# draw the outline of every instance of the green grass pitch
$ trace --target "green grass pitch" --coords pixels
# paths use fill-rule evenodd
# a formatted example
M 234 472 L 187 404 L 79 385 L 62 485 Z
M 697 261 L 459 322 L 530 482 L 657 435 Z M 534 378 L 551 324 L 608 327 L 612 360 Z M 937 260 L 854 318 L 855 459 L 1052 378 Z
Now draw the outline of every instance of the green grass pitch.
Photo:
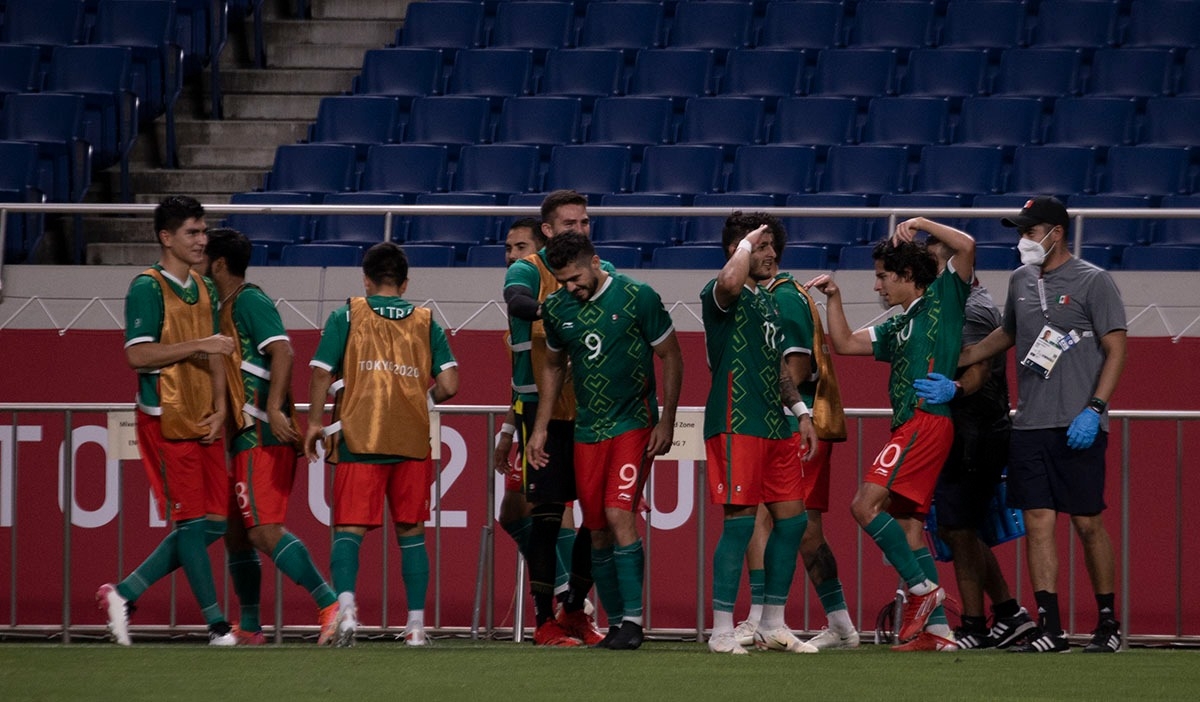
M 1200 650 L 1135 649 L 1114 655 L 1082 655 L 1076 647 L 1067 655 L 1018 655 L 990 651 L 894 654 L 884 646 L 866 645 L 856 651 L 829 651 L 814 655 L 755 652 L 747 656 L 714 655 L 697 643 L 650 641 L 637 652 L 543 649 L 527 644 L 440 639 L 429 649 L 410 649 L 396 642 L 363 641 L 351 649 L 320 649 L 304 642 L 259 648 L 211 649 L 199 643 L 145 643 L 126 649 L 109 644 L 0 644 L 0 699 L 9 702 L 32 700 L 146 701 L 183 700 L 243 700 L 250 702 L 322 700 L 465 700 L 495 702 L 503 700 L 576 702 L 590 700 L 671 701 L 783 699 L 864 700 L 1195 700 L 1200 698 Z

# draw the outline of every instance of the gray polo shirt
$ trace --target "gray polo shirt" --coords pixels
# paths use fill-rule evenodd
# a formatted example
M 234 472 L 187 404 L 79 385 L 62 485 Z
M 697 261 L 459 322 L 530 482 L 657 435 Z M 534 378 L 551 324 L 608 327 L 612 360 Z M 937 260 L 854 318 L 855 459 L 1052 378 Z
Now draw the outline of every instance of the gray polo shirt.
M 1099 340 L 1110 332 L 1127 329 L 1123 302 L 1112 278 L 1105 270 L 1083 260 L 1073 258 L 1061 266 L 1044 274 L 1039 266 L 1025 265 L 1015 271 L 1010 278 L 1003 320 L 1004 329 L 1015 338 L 1017 370 L 1018 403 L 1014 421 L 1014 429 L 1066 428 L 1083 408 L 1094 393 L 1105 356 Z M 1061 355 L 1048 379 L 1020 364 L 1046 324 L 1064 334 L 1073 330 L 1081 336 L 1079 343 Z M 1039 276 L 1043 279 L 1046 308 L 1043 312 L 1038 287 Z M 1102 417 L 1101 429 L 1108 431 L 1107 411 Z

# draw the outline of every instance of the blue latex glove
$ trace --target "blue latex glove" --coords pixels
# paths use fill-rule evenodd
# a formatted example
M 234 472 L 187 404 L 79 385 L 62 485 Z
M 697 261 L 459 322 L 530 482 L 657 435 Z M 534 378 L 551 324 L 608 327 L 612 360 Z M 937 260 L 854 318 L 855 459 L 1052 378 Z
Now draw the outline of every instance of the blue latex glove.
M 1074 418 L 1067 431 L 1067 444 L 1070 449 L 1079 450 L 1088 448 L 1093 444 L 1100 426 L 1100 414 L 1089 408 L 1085 408 Z
M 954 398 L 957 387 L 952 380 L 939 373 L 929 373 L 927 379 L 919 379 L 913 382 L 917 397 L 923 399 L 932 404 L 945 404 Z

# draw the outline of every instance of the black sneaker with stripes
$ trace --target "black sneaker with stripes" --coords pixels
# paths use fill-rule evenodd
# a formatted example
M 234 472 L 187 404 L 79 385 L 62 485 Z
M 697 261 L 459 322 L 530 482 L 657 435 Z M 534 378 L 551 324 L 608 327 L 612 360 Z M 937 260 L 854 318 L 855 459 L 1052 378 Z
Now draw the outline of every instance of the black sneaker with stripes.
M 992 647 L 1000 649 L 1006 649 L 1038 627 L 1023 606 L 1016 614 L 1010 617 L 996 617 L 992 627 L 987 636 L 987 640 L 982 647 L 987 648 Z
M 1120 650 L 1121 643 L 1120 624 L 1115 620 L 1109 619 L 1101 622 L 1093 633 L 1092 639 L 1083 649 L 1083 653 L 1114 653 Z
M 1037 629 L 1028 641 L 1007 649 L 1013 653 L 1064 653 L 1069 652 L 1070 644 L 1063 631 L 1053 634 Z

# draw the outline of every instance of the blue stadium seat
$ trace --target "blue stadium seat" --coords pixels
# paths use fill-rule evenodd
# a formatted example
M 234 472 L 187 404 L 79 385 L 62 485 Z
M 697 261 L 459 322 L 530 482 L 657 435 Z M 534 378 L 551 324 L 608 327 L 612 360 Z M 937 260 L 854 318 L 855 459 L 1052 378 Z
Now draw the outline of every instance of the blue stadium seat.
M 273 167 L 265 178 L 264 190 L 298 192 L 307 193 L 314 196 L 328 193 L 352 191 L 356 189 L 357 181 L 355 148 L 351 146 L 338 144 L 291 144 L 277 147 Z
M 1019 237 L 1013 228 L 1003 227 L 1000 222 L 1001 216 L 968 219 L 965 225 L 965 230 L 975 238 L 978 244 L 989 244 L 1015 246 Z M 1004 216 L 1015 215 L 1023 206 L 1028 199 L 1036 195 L 1012 193 L 1005 194 L 976 196 L 972 204 L 972 208 L 999 208 L 1009 210 Z
M 720 216 L 700 215 L 687 218 L 684 222 L 684 242 L 691 244 L 720 244 L 722 240 L 722 232 L 726 218 L 734 211 L 740 210 L 746 212 L 760 211 L 775 206 L 775 198 L 770 195 L 749 193 L 722 193 L 718 194 L 701 194 L 694 197 L 692 207 L 721 207 L 724 213 Z
M 252 244 L 249 262 L 249 267 L 255 268 L 269 265 L 269 250 L 267 246 L 263 244 Z
M 688 245 L 686 246 L 667 246 L 658 248 L 654 252 L 651 263 L 652 268 L 661 270 L 670 269 L 718 271 L 722 269 L 727 259 L 722 248 L 718 245 Z
M 913 192 L 967 195 L 999 193 L 1003 186 L 1003 149 L 995 146 L 975 146 L 957 145 L 949 146 L 929 145 L 921 153 L 920 169 L 913 187 Z
M 986 87 L 987 56 L 985 51 L 973 49 L 918 49 L 910 53 L 907 71 L 900 92 L 907 96 L 926 96 L 945 97 L 951 99 L 951 108 L 956 112 L 963 98 L 983 94 Z
M 455 266 L 457 256 L 456 247 L 452 246 L 431 244 L 427 245 L 417 245 L 407 244 L 403 246 L 410 268 L 443 268 Z
M 644 152 L 641 169 L 637 176 L 635 191 L 645 193 L 670 193 L 684 195 L 684 204 L 689 204 L 692 196 L 699 193 L 718 192 L 723 189 L 722 174 L 723 153 L 720 147 L 701 145 L 670 145 L 666 146 L 647 146 Z
M 862 2 L 857 5 L 854 24 L 851 29 L 849 45 L 854 47 L 899 49 L 906 56 L 908 50 L 931 45 L 935 10 L 933 1 L 901 1 L 887 2 Z
M 373 146 L 369 148 L 361 179 L 360 190 L 403 194 L 410 203 L 418 193 L 446 191 L 448 184 L 448 150 L 446 146 L 429 144 L 398 144 Z
M 132 52 L 130 75 L 132 89 L 139 98 L 139 120 L 144 126 L 165 113 L 167 117 L 168 143 L 168 167 L 175 166 L 171 158 L 175 151 L 174 108 L 182 89 L 182 51 L 175 43 L 176 17 L 174 4 L 157 0 L 103 0 L 99 3 L 92 40 L 94 44 L 129 46 Z
M 354 93 L 385 96 L 399 99 L 402 110 L 407 111 L 415 97 L 441 94 L 443 86 L 443 52 L 438 49 L 403 47 L 369 50 L 365 53 L 361 73 L 354 80 Z
M 363 249 L 357 246 L 342 244 L 291 244 L 283 246 L 280 258 L 279 265 L 284 266 L 329 267 L 361 267 L 363 258 Z
M 505 244 L 480 244 L 468 248 L 465 266 L 472 267 L 503 268 L 507 266 Z
M 1181 96 L 1200 96 L 1200 48 L 1193 48 L 1186 53 L 1176 93 Z
M 497 218 L 490 215 L 413 215 L 408 228 L 407 241 L 411 243 L 448 245 L 453 247 L 457 260 L 465 259 L 466 251 L 471 245 L 494 242 L 496 238 Z M 501 204 L 496 194 L 455 192 L 451 193 L 429 193 L 417 195 L 415 205 L 448 205 L 492 206 Z
M 400 102 L 397 98 L 371 95 L 335 96 L 322 98 L 319 104 L 316 122 L 311 127 L 309 141 L 315 143 L 332 143 L 349 145 L 354 147 L 358 161 L 365 161 L 370 146 L 398 142 L 400 135 Z
M 1043 105 L 1040 99 L 1024 97 L 977 97 L 963 99 L 959 121 L 955 131 L 955 143 L 995 145 L 1005 147 L 1006 155 L 1011 154 L 1013 147 L 1028 144 L 1040 144 L 1043 140 L 1042 112 Z
M 546 193 L 514 193 L 509 196 L 508 206 L 527 208 L 528 212 L 520 213 L 519 216 L 531 216 L 540 218 L 540 207 L 546 196 Z M 587 193 L 581 193 L 590 200 L 591 200 Z M 599 197 L 597 196 L 593 202 L 598 202 Z M 502 231 L 502 234 L 507 233 Z
M 42 64 L 47 65 L 54 47 L 82 43 L 85 39 L 85 3 L 81 0 L 7 0 L 0 31 L 0 43 L 32 45 L 40 47 Z
M 596 98 L 615 96 L 622 90 L 621 81 L 623 57 L 620 51 L 603 49 L 566 49 L 548 51 L 544 71 L 540 81 L 539 94 L 580 98 L 589 113 Z
M 532 50 L 538 60 L 543 61 L 548 50 L 571 46 L 573 41 L 574 6 L 569 2 L 500 2 L 497 6 L 488 44 L 492 47 Z
M 642 249 L 638 246 L 624 245 L 616 245 L 597 243 L 595 247 L 596 253 L 602 261 L 606 261 L 619 270 L 642 267 L 643 257 Z
M 792 193 L 808 192 L 812 190 L 816 160 L 816 148 L 807 146 L 770 144 L 758 146 L 748 145 L 738 148 L 729 180 L 727 191 L 731 193 L 760 193 L 770 195 L 780 204 Z
M 1007 189 L 1014 192 L 1056 195 L 1061 199 L 1069 194 L 1095 192 L 1095 149 L 1082 146 L 1048 146 L 1019 146 L 1014 150 L 1011 180 Z
M 559 145 L 580 143 L 581 139 L 582 102 L 579 98 L 563 97 L 532 96 L 528 97 L 510 98 L 505 101 L 500 114 L 495 141 L 499 143 L 531 145 L 539 147 L 543 159 L 548 158 L 553 147 Z
M 727 160 L 732 161 L 736 149 L 741 145 L 762 144 L 764 140 L 765 103 L 762 99 L 750 97 L 722 97 L 690 98 L 685 107 L 678 140 L 679 143 L 716 145 L 722 148 Z
M 655 97 L 618 97 L 596 99 L 588 132 L 587 141 L 594 144 L 613 144 L 628 145 L 633 151 L 633 157 L 639 161 L 645 146 L 668 144 L 674 141 L 672 125 L 672 104 L 670 99 Z
M 717 51 L 723 60 L 724 54 L 730 50 L 751 46 L 751 22 L 754 10 L 753 2 L 742 1 L 683 2 L 678 4 L 670 27 L 667 46 L 679 49 L 707 49 Z
M 1132 100 L 1120 98 L 1093 97 L 1063 98 L 1056 101 L 1046 144 L 1063 144 L 1101 147 L 1101 151 L 1111 145 L 1123 145 L 1132 143 L 1135 125 L 1136 102 Z
M 1134 244 L 1145 243 L 1151 239 L 1152 229 L 1149 218 L 1152 214 L 1148 212 L 1132 219 L 1085 218 L 1083 228 L 1083 242 L 1090 246 L 1100 245 L 1121 248 Z M 1074 215 L 1075 209 L 1118 209 L 1140 209 L 1149 208 L 1154 205 L 1154 200 L 1147 196 L 1123 195 L 1085 195 L 1075 194 L 1067 197 L 1065 203 Z
M 225 225 L 241 232 L 254 243 L 267 246 L 271 261 L 278 261 L 284 245 L 308 242 L 313 237 L 314 218 L 306 214 L 282 214 L 232 213 L 225 219 Z M 311 204 L 311 198 L 303 193 L 277 192 L 246 192 L 232 194 L 229 204 L 238 205 L 302 205 Z
M 1130 246 L 1123 253 L 1121 267 L 1124 270 L 1159 271 L 1193 271 L 1200 270 L 1200 246 L 1173 246 L 1154 245 L 1150 246 Z
M 671 245 L 680 239 L 681 223 L 679 218 L 647 215 L 632 215 L 626 216 L 607 215 L 593 219 L 591 234 L 594 241 L 608 245 L 637 247 L 642 254 L 643 259 L 649 259 L 657 248 Z M 652 194 L 636 193 L 603 195 L 599 204 L 605 207 L 677 207 L 685 204 L 683 196 L 676 194 L 656 193 Z
M 826 216 L 788 217 L 783 220 L 789 236 L 789 242 L 804 244 L 824 245 L 829 247 L 832 255 L 841 247 L 865 241 L 873 229 L 873 221 L 861 218 Z M 812 194 L 793 194 L 788 197 L 786 206 L 809 209 L 818 208 L 849 208 L 868 207 L 872 203 L 867 195 L 843 193 L 839 194 L 816 193 Z
M 405 141 L 411 143 L 429 143 L 446 145 L 452 158 L 456 158 L 459 151 L 463 145 L 489 142 L 491 136 L 489 119 L 490 107 L 487 98 L 471 96 L 436 96 L 413 99 L 410 118 L 405 133 Z
M 558 189 L 572 189 L 585 194 L 608 194 L 628 191 L 632 158 L 631 149 L 627 146 L 614 144 L 608 145 L 587 144 L 583 145 L 565 145 L 554 147 L 546 176 L 545 189 L 551 191 Z
M 500 202 L 506 203 L 509 193 L 540 191 L 540 176 L 539 172 L 540 154 L 536 146 L 516 144 L 494 144 L 490 145 L 468 145 L 463 147 L 460 153 L 452 189 L 457 192 L 481 192 L 498 194 Z
M 874 268 L 874 260 L 873 256 L 874 244 L 868 245 L 855 245 L 843 247 L 838 254 L 837 265 L 833 267 L 838 270 L 869 270 Z
M 894 94 L 897 55 L 893 50 L 873 49 L 825 49 L 819 53 L 811 86 L 807 92 L 811 95 L 832 95 L 858 98 L 864 104 L 869 98 Z
M 947 4 L 940 42 L 940 47 L 967 48 L 984 50 L 997 57 L 1000 50 L 1025 45 L 1027 37 L 1025 25 L 1026 17 L 1026 4 L 1022 1 L 1005 0 L 985 2 L 951 0 Z
M 1003 245 L 976 245 L 974 268 L 978 270 L 997 270 L 1012 271 L 1020 266 L 1020 256 L 1015 246 Z
M 725 72 L 721 80 L 719 94 L 764 98 L 768 110 L 774 111 L 778 98 L 795 95 L 803 72 L 803 58 L 798 52 L 790 50 L 749 49 L 732 51 L 727 54 Z
M 1171 93 L 1173 57 L 1171 51 L 1156 49 L 1103 49 L 1096 52 L 1093 58 L 1086 94 L 1098 96 L 1119 96 L 1143 98 L 1155 97 Z
M 209 70 L 209 93 L 213 117 L 223 119 L 222 94 L 220 72 L 220 56 L 227 37 L 221 22 L 222 5 L 211 0 L 176 0 L 176 43 L 181 47 L 183 54 L 183 73 L 185 78 L 198 76 L 206 66 Z
M 364 250 L 372 245 L 387 240 L 387 215 L 336 214 L 316 216 L 315 242 L 352 244 Z M 405 196 L 396 194 L 375 192 L 334 193 L 324 197 L 323 205 L 370 205 L 397 206 L 406 204 Z M 404 216 L 394 213 L 390 240 L 402 241 L 404 232 Z
M 835 97 L 782 98 L 778 103 L 774 122 L 770 131 L 770 143 L 811 145 L 817 148 L 819 157 L 823 158 L 829 146 L 839 144 L 854 144 L 857 140 L 856 115 L 857 106 L 853 98 Z
M 842 23 L 844 12 L 841 2 L 781 2 L 768 2 L 757 42 L 758 48 L 772 48 L 814 51 L 846 44 Z
M 639 49 L 662 46 L 664 17 L 664 6 L 658 2 L 607 2 L 593 1 L 587 3 L 585 14 L 580 30 L 578 46 L 591 48 L 620 49 L 624 51 L 628 60 Z
M 1113 146 L 1108 153 L 1106 176 L 1102 180 L 1100 192 L 1161 196 L 1192 192 L 1188 171 L 1189 155 L 1187 148 L 1166 146 Z
M 1115 44 L 1118 13 L 1118 4 L 1113 0 L 1049 0 L 1039 3 L 1037 19 L 1030 45 L 1043 48 L 1069 48 L 1096 49 Z
M 831 146 L 828 152 L 825 170 L 821 178 L 819 191 L 830 193 L 850 193 L 876 195 L 908 191 L 907 160 L 907 150 L 902 147 L 886 145 L 863 145 L 859 146 Z
M 899 145 L 909 149 L 910 158 L 915 159 L 921 148 L 928 144 L 944 144 L 948 141 L 950 108 L 948 99 L 933 97 L 877 97 L 870 101 L 861 138 L 862 143 Z
M 37 143 L 39 153 L 38 188 L 51 202 L 81 202 L 91 182 L 91 148 L 84 139 L 83 123 L 85 99 L 79 95 L 39 93 L 11 94 L 5 101 L 3 111 L 3 127 L 0 131 L 0 139 Z
M 533 55 L 531 51 L 518 49 L 465 49 L 459 51 L 454 63 L 446 91 L 448 95 L 465 95 L 486 97 L 491 99 L 493 107 L 498 110 L 505 98 L 532 94 Z
M 1050 98 L 1078 94 L 1080 89 L 1080 77 L 1082 62 L 1082 52 L 1074 49 L 1021 49 L 1015 48 L 1004 51 L 1001 57 L 999 70 L 991 93 L 997 95 L 1044 97 Z
M 644 49 L 638 52 L 628 83 L 627 94 L 633 96 L 671 97 L 680 108 L 687 98 L 708 95 L 713 92 L 714 55 L 711 51 L 683 49 Z
M 1154 240 L 1155 244 L 1173 244 L 1200 245 L 1200 219 L 1187 218 L 1158 219 Z M 1161 202 L 1161 208 L 1177 208 L 1200 209 L 1200 196 L 1194 195 L 1171 195 L 1163 198 Z
M 822 246 L 798 245 L 787 245 L 779 258 L 779 269 L 785 271 L 822 271 L 829 269 L 829 248 Z
M 483 46 L 484 6 L 482 2 L 413 2 L 408 5 L 402 29 L 398 30 L 396 44 L 400 46 L 442 49 L 446 51 L 446 60 L 453 61 L 456 50 Z
M 38 48 L 34 46 L 0 44 L 0 106 L 2 106 L 4 97 L 12 93 L 32 92 L 39 88 L 41 80 L 40 67 L 40 56 Z
M 1142 135 L 1138 143 L 1195 147 L 1200 144 L 1200 98 L 1177 97 L 1173 98 L 1152 98 L 1147 101 Z
M 1124 46 L 1176 48 L 1196 46 L 1200 34 L 1200 4 L 1189 0 L 1138 0 L 1130 5 L 1128 28 L 1124 42 Z
M 970 196 L 940 193 L 904 193 L 902 194 L 886 194 L 879 197 L 878 206 L 882 209 L 912 209 L 921 210 L 923 214 L 934 208 L 960 208 L 966 205 Z M 935 216 L 934 219 L 961 229 L 965 227 L 968 220 L 964 218 L 941 216 Z M 881 231 L 886 229 L 886 223 L 881 222 Z
M 44 196 L 38 188 L 38 147 L 32 143 L 0 141 L 0 202 L 8 203 L 43 202 Z M 9 213 L 6 217 L 6 231 L 4 249 L 1 253 L 4 264 L 23 263 L 32 250 L 43 229 L 43 216 L 39 213 Z

